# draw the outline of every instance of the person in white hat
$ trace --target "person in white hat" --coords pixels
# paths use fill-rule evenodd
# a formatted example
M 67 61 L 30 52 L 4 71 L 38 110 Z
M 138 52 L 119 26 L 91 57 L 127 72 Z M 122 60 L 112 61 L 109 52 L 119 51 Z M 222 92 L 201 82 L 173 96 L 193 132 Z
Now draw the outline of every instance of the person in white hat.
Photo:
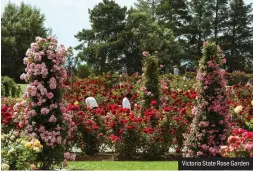
M 89 108 L 90 110 L 98 108 L 98 105 L 96 99 L 93 97 L 85 96 L 85 102 L 88 110 Z
M 174 66 L 174 75 L 179 75 L 179 68 L 178 70 L 177 66 Z

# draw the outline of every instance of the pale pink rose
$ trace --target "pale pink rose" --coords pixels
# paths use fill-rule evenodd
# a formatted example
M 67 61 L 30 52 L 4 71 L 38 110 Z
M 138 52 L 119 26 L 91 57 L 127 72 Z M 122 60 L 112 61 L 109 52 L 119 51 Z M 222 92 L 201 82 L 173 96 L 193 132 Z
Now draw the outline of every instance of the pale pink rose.
M 222 120 L 220 120 L 219 123 L 221 125 L 225 122 Z
M 51 92 L 47 93 L 46 95 L 48 99 L 52 99 L 54 96 L 55 95 Z
M 70 159 L 70 154 L 71 153 L 68 152 L 64 153 L 64 159 L 70 160 L 68 159 Z
M 57 120 L 57 118 L 53 115 L 52 114 L 49 120 L 49 122 L 56 122 Z
M 197 156 L 202 156 L 203 154 L 203 152 L 199 151 L 197 152 Z
M 143 54 L 142 55 L 145 57 L 149 55 L 149 53 L 145 51 L 141 53 Z

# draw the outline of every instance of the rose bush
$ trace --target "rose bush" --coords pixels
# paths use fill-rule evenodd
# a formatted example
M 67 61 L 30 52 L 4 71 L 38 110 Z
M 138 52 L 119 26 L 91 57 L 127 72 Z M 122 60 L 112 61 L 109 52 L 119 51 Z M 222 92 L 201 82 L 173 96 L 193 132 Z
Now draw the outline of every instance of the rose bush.
M 241 128 L 235 128 L 232 133 L 232 135 L 228 137 L 227 144 L 228 145 L 222 146 L 221 147 L 221 152 L 223 157 L 253 157 L 253 133 Z
M 31 44 L 31 48 L 28 49 L 24 59 L 24 63 L 26 66 L 25 72 L 19 77 L 29 83 L 27 90 L 23 96 L 27 103 L 23 117 L 18 124 L 25 127 L 25 132 L 30 136 L 39 139 L 39 140 L 43 146 L 42 152 L 38 155 L 37 159 L 38 169 L 53 169 L 54 165 L 62 166 L 62 163 L 64 159 L 64 151 L 66 151 L 71 142 L 69 139 L 73 128 L 71 127 L 72 115 L 66 110 L 67 104 L 62 99 L 63 88 L 65 87 L 63 83 L 67 76 L 66 70 L 63 65 L 65 61 L 65 58 L 68 52 L 62 44 L 59 48 L 55 38 L 49 37 L 46 39 L 38 37 L 36 38 L 36 42 Z M 64 162 L 66 164 L 66 157 Z
M 23 170 L 27 169 L 30 170 L 31 168 L 31 164 L 36 164 L 37 162 L 37 158 L 38 154 L 42 151 L 43 147 L 38 139 L 31 138 L 16 130 L 8 134 L 2 134 L 1 137 L 1 154 L 2 158 L 1 161 L 2 165 L 5 165 L 5 169 L 6 169 L 8 164 L 8 169 L 13 170 Z

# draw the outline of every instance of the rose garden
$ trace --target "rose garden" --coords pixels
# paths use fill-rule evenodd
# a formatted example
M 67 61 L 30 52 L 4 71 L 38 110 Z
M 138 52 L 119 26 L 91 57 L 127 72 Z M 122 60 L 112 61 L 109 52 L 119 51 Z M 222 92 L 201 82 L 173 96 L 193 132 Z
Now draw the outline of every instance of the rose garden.
M 179 156 L 190 157 L 253 157 L 253 135 L 252 128 L 253 106 L 253 92 L 252 85 L 238 84 L 227 86 L 227 73 L 221 66 L 227 61 L 220 48 L 212 42 L 205 42 L 203 46 L 203 56 L 200 61 L 199 68 L 195 78 L 159 74 L 159 68 L 156 56 L 143 51 L 142 63 L 143 67 L 143 74 L 126 75 L 106 74 L 85 79 L 75 78 L 72 88 L 66 70 L 63 65 L 70 51 L 63 46 L 58 46 L 56 38 L 50 37 L 46 39 L 38 37 L 27 51 L 24 62 L 26 66 L 25 73 L 21 75 L 21 79 L 25 80 L 28 84 L 22 99 L 18 98 L 2 97 L 1 115 L 2 123 L 2 133 L 1 137 L 2 145 L 2 165 L 8 165 L 10 170 L 23 169 L 49 169 L 66 167 L 68 162 L 86 156 L 94 156 L 105 153 L 110 154 L 110 160 L 146 160 L 150 161 L 175 159 Z M 83 98 L 87 94 L 96 98 L 99 104 L 98 108 L 94 110 L 87 109 Z M 121 102 L 127 91 L 132 93 L 131 103 L 133 107 L 131 111 L 121 106 Z M 80 152 L 73 152 L 73 147 L 80 149 Z
M 67 1 L 30 1 L 25 4 L 25 0 L 19 5 L 15 2 L 2 0 L 5 5 L 1 20 L 1 162 L 1 170 L 148 170 L 180 170 L 180 160 L 197 160 L 208 159 L 235 160 L 239 158 L 252 161 L 253 153 L 253 36 L 252 28 L 253 20 L 253 7 L 248 1 L 230 0 L 215 1 L 195 0 L 128 0 L 123 3 L 131 3 L 135 6 L 122 6 L 123 0 L 78 1 L 74 3 Z M 44 27 L 45 15 L 40 12 L 40 8 L 46 13 L 49 25 L 58 31 L 56 35 L 51 28 Z M 86 20 L 82 18 L 85 12 L 89 15 L 89 24 L 78 28 Z M 93 2 L 94 8 L 85 11 L 80 7 L 85 4 L 87 10 Z M 95 107 L 87 99 L 95 99 Z M 71 11 L 65 7 L 70 6 Z

